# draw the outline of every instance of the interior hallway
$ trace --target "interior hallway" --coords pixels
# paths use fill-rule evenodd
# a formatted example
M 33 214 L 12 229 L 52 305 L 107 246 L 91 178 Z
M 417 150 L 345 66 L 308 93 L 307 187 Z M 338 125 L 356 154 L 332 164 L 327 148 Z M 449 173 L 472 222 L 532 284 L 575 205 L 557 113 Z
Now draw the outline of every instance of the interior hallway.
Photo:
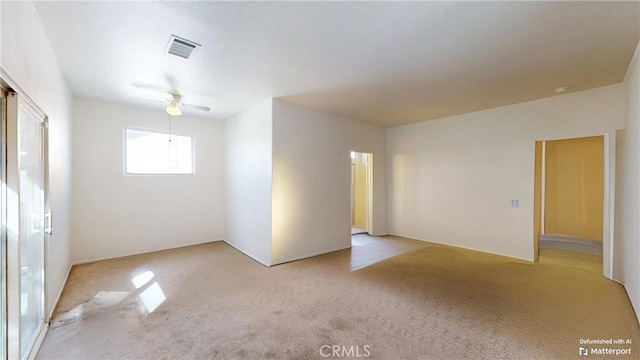
M 405 252 L 425 247 L 429 243 L 393 236 L 377 237 L 368 235 L 366 233 L 358 233 L 352 236 L 352 244 L 350 262 L 352 271 L 358 270 L 384 260 L 401 254 Z
M 539 251 L 539 257 L 538 259 L 539 263 L 549 265 L 567 267 L 585 270 L 597 274 L 603 274 L 603 261 L 602 256 L 580 252 L 554 249 L 549 249 L 541 248 Z
M 367 230 L 365 228 L 351 227 L 351 234 L 354 235 L 363 233 L 367 233 Z
M 252 260 L 223 242 L 218 242 L 80 265 L 73 268 L 38 359 L 83 358 L 321 358 L 320 349 L 325 345 L 366 346 L 372 359 L 407 358 L 546 358 L 575 358 L 582 338 L 640 339 L 640 330 L 623 287 L 594 272 L 590 258 L 549 251 L 539 264 L 515 259 L 395 237 L 376 238 L 358 234 L 354 239 L 354 248 L 268 268 Z M 383 257 L 386 249 L 400 254 L 352 271 L 357 259 Z M 629 347 L 636 355 L 640 348 L 635 340 Z

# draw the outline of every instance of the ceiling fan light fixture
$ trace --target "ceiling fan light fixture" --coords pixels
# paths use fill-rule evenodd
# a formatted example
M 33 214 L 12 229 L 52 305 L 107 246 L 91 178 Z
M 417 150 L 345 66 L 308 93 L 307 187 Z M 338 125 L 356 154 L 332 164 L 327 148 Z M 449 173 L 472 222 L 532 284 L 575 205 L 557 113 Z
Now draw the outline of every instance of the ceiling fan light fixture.
M 168 106 L 167 105 L 166 111 L 169 115 L 173 116 L 177 116 L 182 115 L 182 113 L 181 111 L 176 105 L 172 104 Z

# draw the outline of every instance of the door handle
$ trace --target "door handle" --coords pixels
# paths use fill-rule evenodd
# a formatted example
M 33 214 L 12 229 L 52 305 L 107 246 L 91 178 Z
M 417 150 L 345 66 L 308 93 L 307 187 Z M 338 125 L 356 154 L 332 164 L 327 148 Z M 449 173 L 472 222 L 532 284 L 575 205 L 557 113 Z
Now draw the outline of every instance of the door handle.
M 49 235 L 51 235 L 53 234 L 52 223 L 52 211 L 47 211 L 45 214 L 45 233 Z

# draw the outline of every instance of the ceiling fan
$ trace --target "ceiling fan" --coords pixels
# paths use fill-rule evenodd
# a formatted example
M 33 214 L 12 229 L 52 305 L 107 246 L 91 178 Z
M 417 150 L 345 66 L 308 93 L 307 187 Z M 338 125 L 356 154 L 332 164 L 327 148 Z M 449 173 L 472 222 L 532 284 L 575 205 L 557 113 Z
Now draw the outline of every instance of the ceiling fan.
M 141 100 L 162 103 L 167 104 L 166 111 L 169 115 L 175 116 L 182 115 L 180 108 L 189 108 L 198 110 L 203 111 L 210 111 L 210 108 L 205 106 L 181 103 L 182 96 L 177 93 L 173 92 L 164 92 L 165 100 L 162 101 L 145 99 L 139 99 Z

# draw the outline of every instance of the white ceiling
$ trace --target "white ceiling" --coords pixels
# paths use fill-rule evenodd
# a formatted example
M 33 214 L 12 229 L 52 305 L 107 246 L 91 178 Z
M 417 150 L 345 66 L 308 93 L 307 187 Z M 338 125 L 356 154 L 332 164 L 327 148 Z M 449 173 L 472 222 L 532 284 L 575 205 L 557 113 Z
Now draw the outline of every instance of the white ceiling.
M 384 126 L 393 126 L 552 96 L 556 87 L 565 86 L 572 92 L 621 82 L 639 40 L 640 30 L 640 2 L 229 2 L 48 2 L 36 2 L 35 6 L 73 94 L 163 109 L 162 105 L 133 100 L 137 98 L 163 99 L 160 92 L 144 89 L 141 85 L 180 91 L 184 102 L 209 106 L 213 110 L 205 116 L 224 120 L 271 97 Z M 164 53 L 171 33 L 201 44 L 189 61 Z

